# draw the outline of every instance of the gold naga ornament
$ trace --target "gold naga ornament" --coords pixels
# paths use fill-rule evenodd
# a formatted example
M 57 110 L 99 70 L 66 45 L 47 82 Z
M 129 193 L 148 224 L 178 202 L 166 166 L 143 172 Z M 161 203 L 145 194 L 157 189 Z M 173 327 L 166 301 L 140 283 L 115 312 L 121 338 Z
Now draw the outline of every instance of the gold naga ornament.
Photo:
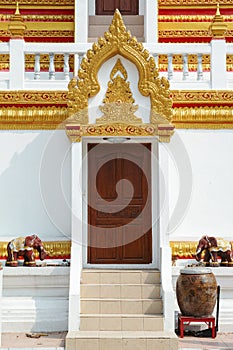
M 120 12 L 116 10 L 108 32 L 105 32 L 104 37 L 100 37 L 97 43 L 93 44 L 92 49 L 87 51 L 86 55 L 83 59 L 78 74 L 78 78 L 72 78 L 68 86 L 68 116 L 66 127 L 66 132 L 72 142 L 77 142 L 81 141 L 82 136 L 158 136 L 160 141 L 169 142 L 171 136 L 174 132 L 174 127 L 171 123 L 172 115 L 172 101 L 170 96 L 169 83 L 165 77 L 159 78 L 159 74 L 154 59 L 140 42 L 127 31 L 122 19 Z M 102 117 L 97 119 L 95 124 L 89 124 L 88 105 L 88 99 L 98 94 L 100 87 L 97 76 L 100 67 L 108 60 L 116 55 L 120 55 L 134 64 L 137 68 L 139 75 L 138 90 L 144 96 L 149 96 L 151 104 L 150 115 L 150 123 L 142 123 L 142 120 L 134 115 L 137 109 L 130 88 L 129 82 L 127 82 L 127 73 L 120 60 L 117 61 L 110 75 L 111 80 L 108 84 L 108 88 L 104 101 L 104 106 L 99 107 L 104 114 Z M 121 74 L 116 76 L 117 71 Z

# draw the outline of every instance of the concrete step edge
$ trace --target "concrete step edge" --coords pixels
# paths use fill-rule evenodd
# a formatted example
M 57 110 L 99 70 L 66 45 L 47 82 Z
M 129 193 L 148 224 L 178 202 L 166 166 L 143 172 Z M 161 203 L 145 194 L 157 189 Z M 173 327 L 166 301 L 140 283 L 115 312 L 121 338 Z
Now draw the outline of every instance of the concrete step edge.
M 109 338 L 113 339 L 117 338 L 119 339 L 142 338 L 147 338 L 170 339 L 172 338 L 177 339 L 177 335 L 173 332 L 163 331 L 78 331 L 76 332 L 68 332 L 67 337 L 68 338 Z

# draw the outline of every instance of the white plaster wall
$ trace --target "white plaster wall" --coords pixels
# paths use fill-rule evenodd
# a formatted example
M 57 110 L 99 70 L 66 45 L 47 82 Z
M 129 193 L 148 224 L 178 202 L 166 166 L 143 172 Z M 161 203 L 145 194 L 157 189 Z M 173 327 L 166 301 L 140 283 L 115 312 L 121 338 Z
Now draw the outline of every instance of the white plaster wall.
M 1 304 L 2 310 L 2 315 L 1 319 L 3 332 L 43 332 L 66 331 L 68 328 L 68 310 L 69 288 L 69 267 L 63 267 L 42 267 L 30 268 L 20 267 L 14 268 L 8 267 L 4 267 L 3 272 L 3 287 Z
M 233 190 L 233 183 L 232 179 L 233 169 L 233 160 L 232 156 L 233 144 L 233 130 L 176 130 L 176 133 L 167 147 L 169 154 L 169 198 L 170 224 L 169 228 L 170 240 L 198 240 L 203 234 L 214 235 L 228 239 L 233 239 L 233 234 L 232 230 L 233 224 L 232 206 Z
M 0 190 L 0 240 L 3 241 L 19 236 L 33 233 L 37 233 L 42 240 L 65 240 L 70 239 L 71 225 L 70 205 L 71 187 L 71 174 L 70 143 L 64 131 L 0 131 Z

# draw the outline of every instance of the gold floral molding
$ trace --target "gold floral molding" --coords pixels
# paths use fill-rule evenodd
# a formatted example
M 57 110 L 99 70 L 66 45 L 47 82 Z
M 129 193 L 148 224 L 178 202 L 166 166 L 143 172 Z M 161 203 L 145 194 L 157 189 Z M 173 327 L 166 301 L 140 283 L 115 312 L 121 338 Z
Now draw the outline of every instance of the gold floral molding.
M 233 108 L 233 91 L 231 90 L 173 90 L 171 91 L 171 95 L 173 102 L 173 106 L 177 106 L 178 104 L 183 106 L 187 105 L 191 106 L 200 105 L 205 105 L 209 106 L 214 105 L 225 105 L 232 106 Z
M 68 91 L 0 91 L 0 130 L 37 130 L 44 129 L 50 130 L 58 128 L 65 128 L 66 120 L 68 117 L 68 110 L 67 106 L 68 98 Z M 204 91 L 172 90 L 171 95 L 173 102 L 173 110 L 172 121 L 176 128 L 197 129 L 233 129 L 233 90 L 221 90 L 217 91 L 213 90 Z M 157 131 L 156 127 L 152 124 L 146 124 L 142 125 L 136 124 L 132 125 L 128 124 L 116 125 L 97 124 L 93 125 L 81 124 L 76 126 L 76 131 L 73 124 L 70 129 L 67 124 L 66 131 L 75 143 L 82 136 L 102 136 L 102 132 L 109 136 L 117 135 L 152 136 L 156 135 Z M 164 134 L 165 139 L 167 131 L 160 127 L 160 134 Z
M 213 90 L 205 91 L 192 91 L 182 90 L 184 91 L 173 90 L 171 95 L 173 100 L 173 117 L 172 121 L 177 129 L 233 129 L 233 91 L 229 90 L 222 90 L 217 91 Z
M 60 128 L 64 128 L 63 122 L 67 119 L 67 92 L 61 91 L 52 92 L 50 91 L 0 91 L 0 130 L 48 130 Z
M 159 136 L 160 141 L 168 141 L 173 133 L 174 126 L 171 124 L 172 112 L 172 101 L 170 97 L 169 84 L 168 80 L 164 77 L 160 78 L 154 59 L 137 39 L 130 34 L 126 29 L 119 11 L 116 10 L 108 32 L 105 32 L 104 37 L 100 37 L 97 43 L 93 44 L 92 49 L 87 51 L 86 55 L 81 62 L 81 66 L 78 72 L 78 79 L 74 78 L 70 81 L 68 88 L 68 109 L 69 117 L 67 127 L 69 137 L 72 134 L 71 140 L 80 140 L 81 136 L 85 136 L 90 127 L 96 128 L 96 125 L 89 125 L 88 104 L 88 99 L 96 95 L 100 90 L 100 86 L 98 80 L 98 72 L 100 67 L 109 59 L 117 55 L 120 55 L 132 62 L 138 68 L 139 76 L 138 89 L 143 96 L 150 96 L 151 104 L 150 125 L 142 124 L 140 130 L 153 126 L 153 134 Z M 118 135 L 119 123 L 125 122 L 122 120 L 117 123 L 110 122 L 109 125 L 104 125 L 101 131 L 106 132 L 106 126 L 110 127 L 114 130 L 112 136 Z M 119 128 L 122 135 L 128 136 L 127 128 Z M 128 128 L 134 125 L 134 121 L 126 123 Z M 101 136 L 108 135 L 103 133 Z M 74 137 L 77 132 L 77 138 Z

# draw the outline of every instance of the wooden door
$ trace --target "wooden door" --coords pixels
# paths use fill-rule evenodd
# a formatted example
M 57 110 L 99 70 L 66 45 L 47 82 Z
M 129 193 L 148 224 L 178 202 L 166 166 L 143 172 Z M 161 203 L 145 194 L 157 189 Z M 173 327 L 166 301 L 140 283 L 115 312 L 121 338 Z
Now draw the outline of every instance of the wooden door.
M 150 144 L 88 144 L 88 225 L 88 262 L 95 264 L 143 264 L 152 262 L 151 198 L 151 163 Z
M 96 0 L 96 14 L 99 15 L 113 15 L 116 9 L 118 8 L 122 15 L 138 15 L 138 8 L 139 8 L 138 4 L 138 0 Z

